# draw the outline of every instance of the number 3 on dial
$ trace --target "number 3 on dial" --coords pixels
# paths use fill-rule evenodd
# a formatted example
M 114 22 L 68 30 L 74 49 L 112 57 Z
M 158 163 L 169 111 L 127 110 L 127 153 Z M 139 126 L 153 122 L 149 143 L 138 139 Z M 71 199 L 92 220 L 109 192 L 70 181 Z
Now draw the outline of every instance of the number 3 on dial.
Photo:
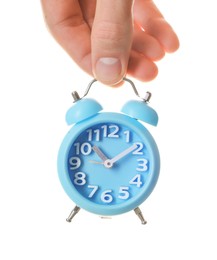
M 137 158 L 138 166 L 136 169 L 138 171 L 147 171 L 148 170 L 148 166 L 147 163 L 148 165 L 148 160 L 144 158 L 139 158 L 138 160 Z

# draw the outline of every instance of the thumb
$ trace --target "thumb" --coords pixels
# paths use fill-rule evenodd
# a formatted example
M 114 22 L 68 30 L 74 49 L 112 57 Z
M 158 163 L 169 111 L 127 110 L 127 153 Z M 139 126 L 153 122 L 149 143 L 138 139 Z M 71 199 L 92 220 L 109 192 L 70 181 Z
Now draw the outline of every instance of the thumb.
M 126 73 L 127 69 L 129 56 L 131 48 L 132 38 L 133 25 L 132 18 L 132 10 L 133 0 L 101 0 L 97 0 L 96 12 L 92 29 L 91 39 L 92 49 L 92 59 L 93 73 L 96 79 L 107 85 L 114 85 L 121 81 Z

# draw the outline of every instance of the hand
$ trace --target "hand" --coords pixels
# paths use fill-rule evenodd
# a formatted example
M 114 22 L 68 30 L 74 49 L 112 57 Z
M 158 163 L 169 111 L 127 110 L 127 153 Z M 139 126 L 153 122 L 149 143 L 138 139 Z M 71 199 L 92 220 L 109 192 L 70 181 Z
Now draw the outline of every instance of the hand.
M 151 0 L 58 0 L 41 0 L 44 13 L 45 19 L 52 34 L 59 43 L 68 53 L 72 58 L 83 70 L 92 75 L 98 80 L 105 84 L 114 85 L 120 82 L 126 74 L 142 81 L 148 81 L 154 79 L 158 72 L 155 62 L 163 57 L 165 52 L 173 52 L 179 48 L 179 42 L 177 36 L 158 9 Z
M 111 159 L 108 159 L 104 161 L 104 166 L 108 168 L 111 168 L 115 162 L 116 162 L 124 157 L 133 151 L 137 148 L 137 144 L 135 142 L 134 144 L 120 153 Z
M 96 154 L 100 157 L 98 158 L 102 159 L 102 163 L 104 163 L 104 161 L 108 160 L 108 159 L 99 147 L 95 146 L 93 146 L 92 149 L 95 153 L 96 151 Z M 94 162 L 93 160 L 92 162 Z

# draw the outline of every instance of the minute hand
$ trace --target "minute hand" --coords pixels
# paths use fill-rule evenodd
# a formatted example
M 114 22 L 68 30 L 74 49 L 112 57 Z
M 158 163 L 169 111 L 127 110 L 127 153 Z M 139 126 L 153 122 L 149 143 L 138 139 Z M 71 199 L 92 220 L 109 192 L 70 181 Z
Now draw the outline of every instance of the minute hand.
M 109 159 L 105 161 L 104 162 L 105 166 L 109 168 L 113 166 L 113 163 L 117 162 L 119 160 L 124 157 L 128 154 L 135 150 L 137 147 L 138 146 L 134 143 L 133 145 L 128 148 L 117 155 L 111 159 Z

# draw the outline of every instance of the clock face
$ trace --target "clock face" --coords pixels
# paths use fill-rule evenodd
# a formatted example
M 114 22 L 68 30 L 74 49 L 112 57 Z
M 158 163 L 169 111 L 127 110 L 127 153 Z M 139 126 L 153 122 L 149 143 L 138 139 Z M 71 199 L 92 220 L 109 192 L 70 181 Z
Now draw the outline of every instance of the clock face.
M 66 170 L 67 190 L 71 189 L 68 193 L 77 205 L 97 214 L 108 215 L 113 215 L 122 213 L 133 209 L 143 202 L 151 192 L 154 187 L 158 177 L 159 169 L 159 157 L 157 148 L 153 139 L 145 127 L 136 121 L 121 120 L 112 120 L 112 115 L 109 121 L 95 120 L 97 122 L 90 123 L 83 127 L 69 145 L 66 154 Z M 127 116 L 119 115 L 120 119 Z
M 122 114 L 114 113 L 102 113 L 90 119 L 72 127 L 71 131 L 67 135 L 60 149 L 58 162 L 59 176 L 63 186 L 70 197 L 78 206 L 96 214 L 105 215 L 114 215 L 123 213 L 133 209 L 140 205 L 149 195 L 153 189 L 157 181 L 159 173 L 159 155 L 158 150 L 153 138 L 145 127 L 134 119 Z

